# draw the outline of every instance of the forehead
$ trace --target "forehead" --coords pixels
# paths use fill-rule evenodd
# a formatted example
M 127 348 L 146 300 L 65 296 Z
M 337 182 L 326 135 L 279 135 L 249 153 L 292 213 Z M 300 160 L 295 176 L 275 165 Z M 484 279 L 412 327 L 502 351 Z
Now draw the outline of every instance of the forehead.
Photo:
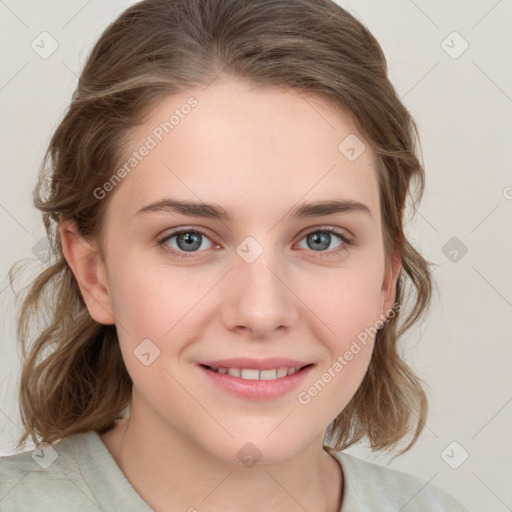
M 181 92 L 162 99 L 141 124 L 131 132 L 123 166 L 129 171 L 117 186 L 112 198 L 112 208 L 123 210 L 126 215 L 132 214 L 145 204 L 170 196 L 196 201 L 215 202 L 230 210 L 238 210 L 242 216 L 245 208 L 256 208 L 261 216 L 264 210 L 275 215 L 303 200 L 350 199 L 366 203 L 378 219 L 378 193 L 375 157 L 367 141 L 357 130 L 351 116 L 323 98 L 274 87 L 262 87 L 234 80 L 211 84 L 204 90 Z

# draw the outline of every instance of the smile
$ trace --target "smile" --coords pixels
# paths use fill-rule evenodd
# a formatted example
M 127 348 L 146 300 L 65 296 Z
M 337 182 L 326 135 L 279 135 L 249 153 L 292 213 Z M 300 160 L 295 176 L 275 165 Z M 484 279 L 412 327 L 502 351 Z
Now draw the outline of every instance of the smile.
M 246 380 L 275 380 L 292 375 L 305 367 L 280 367 L 278 368 L 261 370 L 252 368 L 246 368 L 228 367 L 230 368 L 220 367 L 216 368 L 205 365 L 206 368 L 214 372 L 222 374 L 226 374 Z

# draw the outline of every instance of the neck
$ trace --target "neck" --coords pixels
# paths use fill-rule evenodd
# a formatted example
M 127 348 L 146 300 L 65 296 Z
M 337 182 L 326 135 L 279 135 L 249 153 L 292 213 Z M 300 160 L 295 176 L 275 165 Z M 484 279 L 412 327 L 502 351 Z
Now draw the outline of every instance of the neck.
M 263 502 L 268 509 L 292 511 L 313 510 L 327 512 L 339 512 L 341 505 L 342 485 L 343 479 L 341 469 L 337 461 L 323 449 L 323 436 L 318 437 L 289 459 L 276 463 L 247 466 L 222 460 L 203 450 L 184 435 L 166 424 L 156 421 L 148 422 L 146 415 L 132 405 L 131 417 L 120 422 L 110 431 L 100 436 L 103 442 L 133 487 L 152 509 L 158 512 L 174 510 L 196 511 L 207 508 L 211 512 L 259 511 Z

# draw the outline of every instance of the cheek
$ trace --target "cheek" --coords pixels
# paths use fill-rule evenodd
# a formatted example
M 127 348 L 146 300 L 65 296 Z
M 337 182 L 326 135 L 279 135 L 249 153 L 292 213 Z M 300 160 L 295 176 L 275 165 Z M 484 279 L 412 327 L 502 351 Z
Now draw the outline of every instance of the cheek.
M 351 268 L 340 269 L 339 278 L 330 274 L 328 279 L 316 279 L 317 288 L 309 288 L 307 307 L 319 317 L 315 324 L 315 337 L 321 340 L 328 354 L 318 371 L 302 388 L 297 396 L 297 401 L 307 414 L 320 419 L 327 425 L 343 410 L 356 392 L 366 372 L 371 359 L 376 331 L 380 324 L 375 322 L 379 319 L 379 294 L 382 282 L 379 267 L 374 265 L 359 269 Z
M 122 261 L 110 274 L 111 292 L 120 346 L 126 367 L 137 387 L 148 392 L 161 388 L 163 381 L 172 384 L 172 378 L 164 372 L 164 367 L 173 373 L 175 364 L 181 361 L 182 355 L 191 341 L 195 340 L 207 317 L 205 309 L 206 301 L 201 301 L 215 282 L 210 275 L 197 271 L 193 273 L 180 268 L 171 269 L 161 264 L 137 262 L 135 257 L 129 258 L 125 256 Z
M 138 337 L 149 337 L 153 336 L 157 339 L 164 339 L 165 335 L 192 309 L 204 292 L 199 285 L 201 278 L 184 272 L 180 269 L 170 270 L 158 264 L 138 263 L 133 257 L 131 262 L 127 259 L 114 270 L 111 279 L 113 286 L 111 293 L 116 320 L 125 327 L 127 331 Z
M 370 295 L 364 295 L 342 297 L 338 294 L 332 298 L 329 307 L 323 310 L 326 316 L 321 319 L 328 324 L 329 329 L 320 326 L 317 336 L 325 348 L 326 355 L 318 369 L 299 391 L 297 395 L 297 401 L 303 413 L 327 426 L 337 417 L 350 401 L 359 387 L 367 371 L 372 355 L 376 330 L 373 308 L 367 309 L 361 305 L 369 303 L 359 299 L 376 300 Z
M 382 277 L 379 265 L 372 265 L 344 268 L 321 275 L 317 274 L 314 280 L 308 279 L 303 282 L 301 296 L 307 297 L 306 305 L 319 319 L 318 325 L 322 333 L 321 339 L 328 338 L 331 349 L 340 352 L 345 350 L 345 346 L 362 332 L 374 326 L 380 312 L 380 294 L 382 286 Z M 320 335 L 320 331 L 316 334 Z
M 357 342 L 347 345 L 347 350 L 320 369 L 310 381 L 305 384 L 297 394 L 298 417 L 310 418 L 326 427 L 344 410 L 358 389 L 366 373 L 370 361 L 373 344 L 369 343 L 365 344 Z

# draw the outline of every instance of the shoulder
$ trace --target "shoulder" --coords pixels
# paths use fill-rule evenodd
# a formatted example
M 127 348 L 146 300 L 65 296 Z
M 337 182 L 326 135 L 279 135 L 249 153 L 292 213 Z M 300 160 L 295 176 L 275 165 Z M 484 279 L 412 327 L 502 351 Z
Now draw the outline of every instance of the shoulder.
M 83 437 L 79 435 L 51 446 L 45 444 L 39 449 L 35 449 L 12 455 L 0 457 L 0 512 L 37 510 L 42 512 L 56 509 L 61 506 L 63 510 L 73 507 L 86 511 L 99 510 L 94 504 L 94 499 L 82 479 L 76 477 L 79 472 L 79 464 L 74 460 L 72 447 L 83 444 Z
M 366 461 L 344 452 L 329 451 L 339 461 L 343 470 L 345 482 L 344 501 L 342 512 L 349 511 L 377 511 L 426 512 L 467 512 L 467 510 L 449 494 L 430 482 L 414 475 Z

